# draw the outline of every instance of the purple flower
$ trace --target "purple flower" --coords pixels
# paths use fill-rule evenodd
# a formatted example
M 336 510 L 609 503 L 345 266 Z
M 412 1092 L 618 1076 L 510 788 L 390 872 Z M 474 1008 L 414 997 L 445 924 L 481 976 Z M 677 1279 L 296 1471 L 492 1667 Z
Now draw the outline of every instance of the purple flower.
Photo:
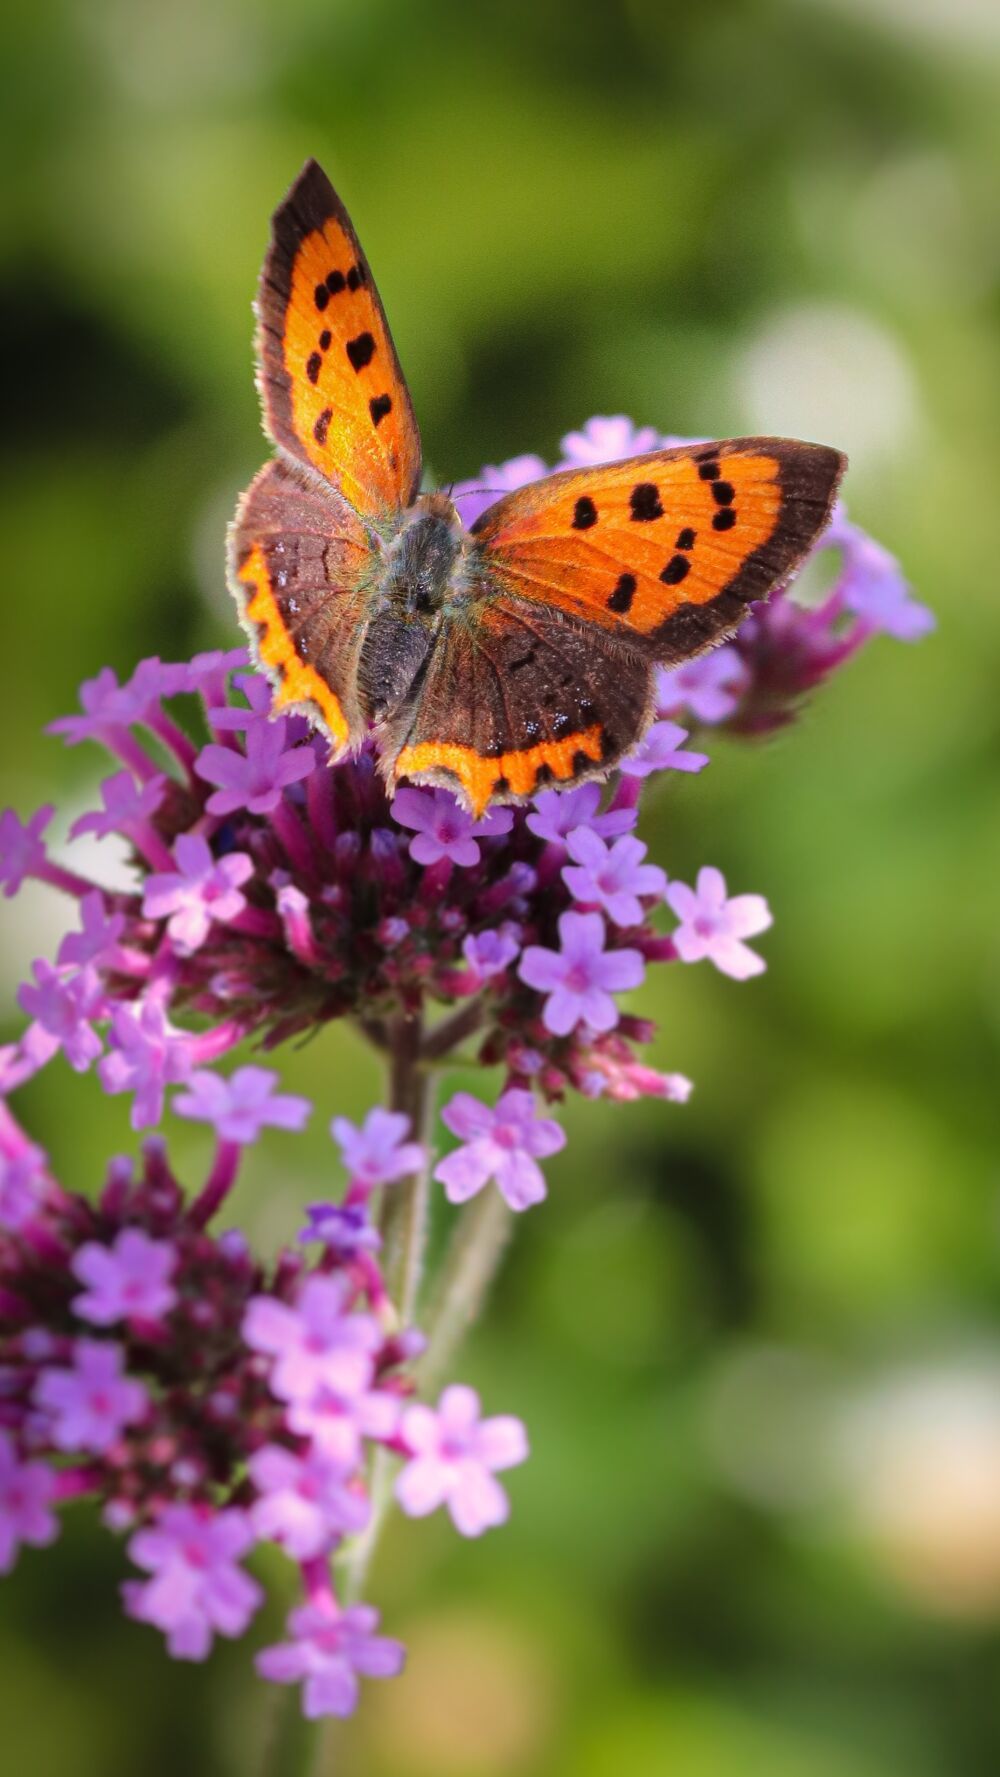
M 36 1217 L 45 1200 L 48 1176 L 46 1156 L 37 1148 L 29 1144 L 16 1155 L 0 1154 L 0 1230 L 16 1231 L 24 1227 Z
M 651 451 L 661 447 L 661 437 L 651 426 L 638 427 L 624 415 L 610 417 L 594 417 L 587 421 L 582 429 L 568 434 L 561 440 L 563 462 L 560 466 L 587 466 L 603 464 Z
M 533 800 L 533 811 L 526 816 L 526 825 L 535 835 L 551 843 L 563 845 L 569 832 L 586 825 L 602 837 L 609 838 L 629 832 L 636 823 L 637 811 L 634 807 L 611 809 L 598 813 L 603 787 L 594 782 L 586 782 L 575 788 L 562 791 L 549 790 L 540 792 Z
M 98 1073 L 105 1090 L 112 1095 L 128 1090 L 136 1094 L 131 1114 L 131 1126 L 137 1130 L 155 1125 L 162 1118 L 165 1087 L 185 1081 L 191 1073 L 191 1039 L 170 1024 L 161 1006 L 152 999 L 114 1008 L 111 1020 L 111 1050 L 99 1063 Z
M 696 890 L 678 881 L 670 882 L 665 899 L 682 923 L 671 936 L 681 961 L 691 963 L 707 958 L 722 972 L 740 981 L 759 974 L 767 967 L 762 959 L 741 941 L 771 927 L 772 917 L 764 896 L 749 894 L 728 898 L 723 874 L 715 867 L 704 867 L 699 871 Z
M 749 678 L 748 666 L 732 644 L 725 644 L 672 669 L 659 669 L 657 673 L 657 705 L 660 716 L 672 716 L 685 708 L 701 723 L 709 725 L 724 721 L 735 711 Z
M 402 1669 L 406 1653 L 400 1642 L 373 1634 L 379 1623 L 378 1613 L 369 1606 L 355 1605 L 339 1613 L 329 1606 L 304 1605 L 291 1612 L 288 1619 L 289 1641 L 266 1648 L 255 1656 L 256 1671 L 264 1678 L 281 1684 L 303 1684 L 303 1714 L 312 1721 L 327 1715 L 346 1717 L 356 1708 L 359 1690 L 358 1677 L 395 1677 Z
M 139 785 L 129 770 L 122 770 L 101 783 L 103 810 L 83 814 L 70 828 L 70 837 L 75 838 L 91 832 L 101 838 L 115 832 L 127 833 L 151 819 L 161 804 L 168 782 L 164 775 L 156 775 Z
M 667 769 L 674 769 L 685 772 L 699 772 L 709 762 L 708 755 L 680 750 L 688 737 L 688 731 L 672 722 L 660 721 L 652 725 L 637 748 L 620 763 L 619 770 L 627 776 L 644 778 L 655 772 Z
M 26 1039 L 39 1061 L 46 1061 L 61 1047 L 74 1071 L 84 1072 L 102 1051 L 102 1042 L 89 1021 L 104 1012 L 103 993 L 98 975 L 90 967 L 68 977 L 42 958 L 32 964 L 35 982 L 23 984 L 17 992 L 18 1004 L 35 1022 Z
M 475 820 L 456 800 L 450 792 L 442 789 L 423 789 L 407 786 L 397 792 L 391 806 L 391 814 L 400 825 L 415 830 L 415 836 L 409 843 L 409 853 L 415 862 L 428 867 L 445 858 L 460 868 L 478 864 L 481 854 L 476 839 L 480 837 L 495 837 L 509 832 L 513 824 L 513 811 L 507 808 L 494 808 L 483 819 Z
M 248 854 L 234 851 L 216 860 L 205 837 L 197 833 L 185 833 L 178 837 L 174 849 L 178 872 L 149 875 L 144 887 L 143 914 L 154 919 L 168 918 L 167 933 L 181 955 L 191 954 L 203 944 L 214 920 L 225 922 L 236 918 L 246 906 L 246 899 L 239 888 L 254 872 L 254 863 Z
M 444 1389 L 436 1411 L 425 1405 L 412 1405 L 403 1412 L 399 1433 L 411 1456 L 397 1478 L 395 1492 L 402 1509 L 410 1516 L 424 1516 L 445 1503 L 457 1530 L 471 1538 L 508 1519 L 510 1505 L 503 1489 L 494 1478 L 494 1472 L 522 1463 L 528 1455 L 527 1435 L 520 1419 L 504 1415 L 481 1421 L 479 1396 L 471 1388 L 455 1385 Z
M 247 700 L 245 707 L 229 704 L 210 710 L 209 719 L 216 729 L 222 731 L 244 730 L 252 726 L 256 718 L 268 718 L 273 700 L 273 690 L 265 675 L 253 672 L 243 672 L 236 675 L 234 682 Z
M 50 724 L 46 732 L 65 735 L 68 745 L 75 745 L 86 739 L 104 740 L 111 730 L 144 722 L 160 698 L 173 696 L 189 688 L 190 666 L 164 663 L 153 657 L 140 661 L 128 682 L 120 686 L 113 669 L 103 668 L 94 679 L 84 681 L 79 692 L 83 714 L 60 718 Z
M 338 1537 L 363 1530 L 369 1518 L 369 1505 L 365 1494 L 347 1487 L 345 1471 L 315 1451 L 300 1456 L 278 1445 L 266 1445 L 251 1456 L 248 1466 L 250 1477 L 260 1496 L 251 1509 L 251 1520 L 258 1539 L 278 1542 L 294 1559 L 307 1560 L 324 1553 Z
M 290 1401 L 286 1416 L 289 1429 L 297 1435 L 308 1439 L 321 1454 L 343 1471 L 355 1470 L 363 1459 L 363 1438 L 385 1441 L 393 1437 L 397 1428 L 400 1411 L 399 1397 L 384 1390 L 366 1387 L 353 1394 L 325 1385 L 312 1396 Z
M 33 1404 L 49 1417 L 47 1434 L 58 1450 L 106 1454 L 119 1439 L 125 1427 L 144 1418 L 150 1400 L 143 1384 L 122 1374 L 124 1353 L 116 1343 L 82 1338 L 75 1341 L 72 1353 L 72 1366 L 43 1369 L 33 1391 Z
M 217 690 L 222 693 L 225 681 L 229 674 L 241 668 L 249 668 L 249 656 L 245 647 L 226 651 L 216 650 L 204 651 L 194 656 L 184 667 L 185 679 L 179 690 L 193 694 L 203 694 Z
M 243 1633 L 263 1597 L 261 1587 L 236 1564 L 255 1540 L 248 1515 L 235 1507 L 212 1513 L 208 1508 L 180 1504 L 165 1507 L 154 1526 L 135 1533 L 127 1547 L 132 1560 L 154 1576 L 146 1582 L 130 1581 L 122 1587 L 128 1615 L 164 1630 L 172 1657 L 200 1661 L 208 1656 L 215 1633 L 234 1639 Z
M 176 1305 L 177 1294 L 170 1282 L 177 1265 L 177 1253 L 170 1242 L 152 1239 L 139 1228 L 127 1228 L 120 1231 L 110 1246 L 94 1241 L 84 1243 L 74 1255 L 70 1267 L 75 1277 L 86 1286 L 85 1291 L 74 1298 L 71 1305 L 77 1316 L 99 1326 L 109 1326 L 121 1320 L 158 1321 Z
M 567 1139 L 558 1123 L 538 1115 L 532 1092 L 514 1088 L 504 1092 L 493 1111 L 469 1094 L 459 1091 L 441 1111 L 442 1122 L 465 1144 L 443 1159 L 433 1176 L 444 1185 L 449 1201 L 459 1204 L 477 1193 L 492 1177 L 510 1207 L 518 1212 L 545 1198 L 546 1182 L 536 1160 L 561 1151 Z
M 843 551 L 843 568 L 837 591 L 844 606 L 875 628 L 904 641 L 916 641 L 937 627 L 934 615 L 927 607 L 914 600 L 898 563 L 888 550 L 846 520 L 841 511 L 823 538 L 823 546 L 841 547 Z
M 527 985 L 547 995 L 542 1021 L 555 1036 L 566 1036 L 582 1022 L 598 1033 L 610 1030 L 618 1023 L 618 1012 L 610 994 L 638 987 L 644 977 L 644 963 L 639 951 L 632 949 L 605 950 L 606 928 L 601 914 L 565 912 L 559 919 L 560 951 L 534 946 L 525 949 L 518 971 Z
M 464 939 L 462 947 L 463 956 L 471 969 L 481 980 L 487 980 L 503 972 L 516 958 L 520 950 L 519 928 L 507 926 L 498 930 L 489 930 L 476 934 L 471 934 Z
M 248 1145 L 256 1140 L 264 1127 L 274 1127 L 297 1132 L 304 1127 L 312 1108 L 309 1101 L 299 1096 L 276 1093 L 278 1075 L 272 1071 L 249 1065 L 237 1069 L 228 1080 L 208 1069 L 194 1071 L 187 1082 L 186 1089 L 173 1100 L 173 1110 L 184 1118 L 212 1123 L 220 1140 Z
M 595 903 L 603 909 L 614 924 L 625 927 L 639 925 L 644 917 L 640 896 L 662 898 L 668 880 L 660 867 L 642 862 L 647 850 L 646 845 L 633 836 L 621 837 L 610 848 L 591 828 L 581 827 L 567 836 L 567 849 L 574 863 L 563 867 L 562 876 L 575 900 L 582 903 Z
M 287 787 L 309 775 L 316 766 L 316 755 L 310 746 L 286 746 L 287 723 L 283 717 L 273 721 L 259 718 L 248 725 L 244 752 L 212 742 L 202 749 L 194 763 L 198 776 L 219 787 L 206 804 L 209 813 L 222 817 L 243 809 L 253 814 L 262 815 L 272 813 L 278 806 Z
M 268 1296 L 256 1296 L 249 1302 L 243 1324 L 243 1336 L 248 1346 L 273 1358 L 269 1382 L 272 1393 L 283 1400 L 307 1400 L 325 1387 L 341 1397 L 351 1397 L 368 1389 L 373 1373 L 373 1354 L 381 1344 L 381 1333 L 372 1315 L 350 1311 L 351 1283 L 345 1276 L 311 1275 L 304 1284 L 294 1308 Z
M 344 1117 L 335 1117 L 330 1124 L 331 1134 L 341 1150 L 341 1156 L 352 1183 L 362 1185 L 368 1190 L 420 1171 L 425 1159 L 423 1145 L 405 1140 L 411 1129 L 411 1119 L 404 1114 L 375 1107 L 368 1113 L 360 1129 Z
M 7 898 L 15 896 L 25 878 L 36 875 L 46 864 L 47 856 L 42 834 L 53 816 L 54 807 L 48 804 L 32 815 L 27 823 L 23 823 L 12 809 L 6 809 L 0 816 L 0 880 Z
M 544 477 L 549 473 L 548 467 L 542 458 L 533 454 L 523 454 L 500 465 L 486 465 L 478 477 L 454 484 L 451 496 L 466 526 L 471 526 L 484 511 L 503 495 Z
M 303 1244 L 318 1241 L 324 1243 L 336 1257 L 346 1262 L 361 1252 L 377 1252 L 381 1246 L 381 1237 L 369 1217 L 364 1204 L 342 1205 L 321 1202 L 307 1205 L 309 1223 L 298 1235 Z
M 56 1492 L 56 1476 L 48 1466 L 40 1462 L 20 1460 L 12 1439 L 6 1431 L 0 1429 L 0 1573 L 7 1573 L 14 1567 L 20 1543 L 38 1547 L 50 1545 L 59 1534 L 58 1522 L 50 1507 Z
M 96 889 L 84 896 L 80 904 L 81 931 L 65 934 L 58 953 L 59 968 L 81 968 L 106 964 L 113 955 L 125 926 L 125 915 L 121 913 L 107 914 L 104 893 Z

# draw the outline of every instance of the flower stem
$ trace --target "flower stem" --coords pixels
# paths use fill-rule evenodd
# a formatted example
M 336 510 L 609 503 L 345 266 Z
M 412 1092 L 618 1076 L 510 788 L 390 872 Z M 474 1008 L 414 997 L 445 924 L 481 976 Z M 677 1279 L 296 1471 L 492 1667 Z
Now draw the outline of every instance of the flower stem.
M 427 1313 L 428 1343 L 417 1370 L 421 1394 L 434 1395 L 442 1383 L 456 1349 L 482 1308 L 513 1231 L 513 1214 L 496 1187 L 488 1184 L 459 1217 L 437 1278 Z
M 205 1186 L 189 1208 L 188 1218 L 194 1227 L 203 1228 L 218 1211 L 232 1187 L 238 1172 L 242 1150 L 239 1143 L 219 1139 L 211 1173 Z
M 385 1187 L 380 1220 L 383 1243 L 383 1270 L 386 1286 L 404 1327 L 413 1321 L 422 1271 L 429 1203 L 429 1159 L 418 1174 Z M 389 1032 L 389 1105 L 391 1110 L 402 1112 L 410 1118 L 412 1137 L 426 1146 L 430 1108 L 429 1078 L 422 1064 L 423 1026 L 419 1017 L 400 1014 Z

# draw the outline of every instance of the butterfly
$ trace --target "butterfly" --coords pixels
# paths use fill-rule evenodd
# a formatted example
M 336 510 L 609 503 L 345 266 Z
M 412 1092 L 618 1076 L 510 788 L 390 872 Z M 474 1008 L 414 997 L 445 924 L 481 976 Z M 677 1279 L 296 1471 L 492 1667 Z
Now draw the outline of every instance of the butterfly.
M 845 458 L 826 446 L 761 436 L 655 451 L 609 465 L 562 471 L 502 496 L 466 530 L 448 494 L 421 491 L 422 454 L 416 419 L 372 274 L 347 213 L 319 164 L 309 161 L 274 215 L 256 301 L 258 382 L 265 430 L 278 451 L 241 498 L 229 538 L 230 582 L 258 663 L 275 686 L 274 708 L 301 711 L 328 734 L 334 759 L 375 733 L 384 777 L 447 787 L 478 817 L 493 803 L 524 801 L 544 785 L 566 785 L 605 774 L 638 743 L 654 712 L 655 667 L 684 661 L 734 632 L 749 606 L 787 579 L 826 525 Z

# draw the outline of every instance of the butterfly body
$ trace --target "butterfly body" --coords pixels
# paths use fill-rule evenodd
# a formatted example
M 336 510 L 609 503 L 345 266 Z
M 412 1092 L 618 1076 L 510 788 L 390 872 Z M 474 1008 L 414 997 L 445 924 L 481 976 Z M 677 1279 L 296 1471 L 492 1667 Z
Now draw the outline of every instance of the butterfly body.
M 345 211 L 318 165 L 309 163 L 276 214 L 258 296 L 258 361 L 265 425 L 279 450 L 240 502 L 230 538 L 230 580 L 256 656 L 275 684 L 275 708 L 300 708 L 329 734 L 336 754 L 375 734 L 386 777 L 444 784 L 478 814 L 493 801 L 526 799 L 545 783 L 565 784 L 605 773 L 637 742 L 653 714 L 654 666 L 685 660 L 733 632 L 751 604 L 788 577 L 826 524 L 844 459 L 826 447 L 779 439 L 745 439 L 658 451 L 591 469 L 563 471 L 501 498 L 467 530 L 446 494 L 419 494 L 421 451 L 412 406 L 369 268 Z
M 464 594 L 463 556 L 464 548 L 460 519 L 452 504 L 441 496 L 420 496 L 386 551 L 382 575 L 372 586 L 368 620 L 359 660 L 359 689 L 365 716 L 374 725 L 385 722 L 405 706 L 449 610 L 455 608 Z

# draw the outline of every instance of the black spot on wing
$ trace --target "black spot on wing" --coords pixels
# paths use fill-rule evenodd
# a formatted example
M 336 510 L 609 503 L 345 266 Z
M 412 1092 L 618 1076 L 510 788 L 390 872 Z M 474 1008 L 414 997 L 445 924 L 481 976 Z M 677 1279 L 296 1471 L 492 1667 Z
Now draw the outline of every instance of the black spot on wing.
M 712 481 L 719 478 L 721 471 L 718 461 L 713 458 L 709 460 L 703 460 L 699 462 L 698 475 L 703 480 Z
M 322 364 L 322 356 L 320 352 L 315 351 L 310 354 L 305 366 L 308 379 L 314 386 L 317 382 Z
M 576 500 L 572 522 L 572 528 L 583 530 L 589 528 L 597 522 L 597 510 L 593 500 L 589 496 L 583 495 Z
M 663 508 L 659 498 L 659 492 L 654 483 L 638 483 L 632 488 L 630 498 L 631 520 L 641 522 L 655 520 L 663 515 Z
M 369 402 L 369 411 L 373 424 L 377 428 L 381 421 L 392 409 L 392 399 L 387 393 L 373 398 Z
M 326 308 L 330 298 L 330 293 L 325 283 L 316 286 L 314 292 L 314 300 L 316 308 L 321 312 Z
M 720 506 L 730 506 L 735 498 L 735 489 L 731 483 L 719 480 L 713 483 L 711 492 L 716 503 Z
M 324 328 L 319 337 L 319 347 L 324 353 L 329 347 L 332 342 L 332 335 L 329 329 Z
M 314 425 L 313 433 L 317 443 L 324 447 L 326 442 L 329 425 L 332 418 L 332 409 L 327 407 L 319 414 Z
M 680 532 L 675 541 L 675 548 L 679 550 L 691 550 L 694 546 L 696 538 L 696 532 L 691 527 L 685 527 Z
M 345 348 L 347 356 L 354 370 L 357 374 L 370 363 L 375 353 L 375 341 L 371 333 L 366 331 L 347 342 Z
M 616 613 L 624 615 L 628 613 L 634 597 L 637 586 L 636 577 L 628 573 L 622 573 L 613 591 L 607 601 L 608 608 Z
M 735 509 L 728 507 L 721 510 L 714 514 L 712 521 L 713 528 L 717 531 L 725 531 L 733 528 L 736 522 L 736 514 Z
M 329 295 L 335 295 L 340 293 L 345 289 L 346 281 L 343 274 L 338 270 L 331 270 L 326 279 L 326 285 Z
M 685 579 L 690 570 L 690 563 L 684 554 L 675 554 L 668 562 L 658 578 L 666 585 L 678 585 Z

